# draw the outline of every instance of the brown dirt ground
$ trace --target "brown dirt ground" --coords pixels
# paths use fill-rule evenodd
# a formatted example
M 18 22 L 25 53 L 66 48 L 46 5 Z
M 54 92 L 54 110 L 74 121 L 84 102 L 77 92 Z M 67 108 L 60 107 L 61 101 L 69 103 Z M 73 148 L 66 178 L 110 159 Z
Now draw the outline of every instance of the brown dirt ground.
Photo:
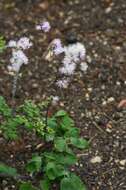
M 81 135 L 86 138 L 91 140 L 91 148 L 87 151 L 81 152 L 80 160 L 77 166 L 74 168 L 81 177 L 87 186 L 88 190 L 126 190 L 126 109 L 122 107 L 120 109 L 116 108 L 120 101 L 126 98 L 126 21 L 126 0 L 120 0 L 47 0 L 30 1 L 12 0 L 0 0 L 0 33 L 5 36 L 7 41 L 16 37 L 19 37 L 23 35 L 30 36 L 34 44 L 34 48 L 31 48 L 28 53 L 30 61 L 28 67 L 23 69 L 21 79 L 18 85 L 18 90 L 16 98 L 17 105 L 21 104 L 25 98 L 40 101 L 46 97 L 52 95 L 58 95 L 61 100 L 59 106 L 69 111 L 72 116 L 75 120 L 77 126 L 81 128 Z M 55 63 L 44 61 L 42 55 L 50 41 L 55 37 L 59 37 L 65 42 L 66 37 L 70 31 L 75 32 L 79 40 L 85 44 L 87 51 L 87 56 L 86 60 L 89 66 L 87 73 L 82 76 L 77 72 L 68 89 L 62 91 L 57 88 L 54 83 L 57 73 L 57 67 L 58 61 Z M 31 155 L 32 149 L 28 151 L 25 146 L 29 145 L 36 146 L 38 142 L 33 136 L 33 143 L 27 136 L 16 144 L 6 142 L 0 136 L 0 161 L 6 160 L 6 163 L 18 167 L 21 171 L 25 160 Z M 4 95 L 11 105 L 11 95 L 12 79 L 8 74 L 6 69 L 9 57 L 7 52 L 1 58 L 0 73 L 0 95 Z M 35 25 L 45 18 L 48 19 L 52 26 L 51 35 L 46 35 L 35 30 Z M 16 190 L 15 182 L 7 180 L 1 180 L 0 190 L 6 189 L 10 190 L 12 189 Z M 101 162 L 93 163 L 90 161 L 97 156 L 101 157 Z

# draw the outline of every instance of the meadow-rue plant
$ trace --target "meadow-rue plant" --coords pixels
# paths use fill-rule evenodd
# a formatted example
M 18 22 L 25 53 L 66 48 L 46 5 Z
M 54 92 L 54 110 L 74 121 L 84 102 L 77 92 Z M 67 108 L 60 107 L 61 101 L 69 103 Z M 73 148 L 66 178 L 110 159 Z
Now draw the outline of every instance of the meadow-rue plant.
M 74 63 L 79 62 L 80 62 L 85 59 L 86 51 L 85 47 L 82 43 L 78 42 L 73 44 L 69 44 L 69 45 L 64 47 L 65 57 L 69 58 L 70 60 L 71 58 L 71 62 L 76 62 Z
M 65 81 L 64 79 L 60 80 L 58 80 L 56 84 L 61 88 L 67 88 L 69 84 L 70 80 L 70 76 L 74 75 L 76 69 L 79 63 L 80 65 L 80 70 L 84 72 L 88 71 L 87 70 L 88 66 L 86 62 L 81 62 L 85 60 L 86 53 L 86 49 L 85 49 L 84 45 L 78 42 L 77 43 L 68 45 L 69 46 L 64 46 L 64 47 L 60 45 L 57 45 L 56 52 L 62 53 L 64 53 L 64 57 L 62 61 L 62 65 L 59 69 L 59 71 L 62 75 L 67 76 L 67 79 L 65 76 Z M 60 42 L 59 44 L 61 44 Z M 61 49 L 61 52 L 60 51 Z
M 63 46 L 63 45 L 60 39 L 59 38 L 55 38 L 49 45 L 47 54 L 44 55 L 46 55 L 45 58 L 50 61 L 52 56 L 54 55 L 59 56 L 57 55 L 64 54 L 64 56 L 61 62 L 62 66 L 59 67 L 59 72 L 62 76 L 63 74 L 63 79 L 57 80 L 56 85 L 60 88 L 67 88 L 71 80 L 71 76 L 73 76 L 75 72 L 78 65 L 79 64 L 80 71 L 85 72 L 86 72 L 88 67 L 87 63 L 83 62 L 85 59 L 86 53 L 86 49 L 84 45 L 76 40 L 73 44 L 73 41 L 66 46 Z M 45 27 L 45 32 L 49 31 L 50 27 L 49 28 L 50 24 L 47 22 L 41 24 L 36 26 L 37 31 L 38 30 L 43 30 Z M 46 27 L 47 25 L 47 29 L 46 31 Z
M 9 41 L 8 46 L 8 47 L 13 48 L 25 50 L 30 48 L 33 44 L 32 43 L 28 37 L 21 37 L 18 41 L 12 40 Z
M 19 131 L 26 130 L 28 135 L 32 132 L 41 142 L 41 146 L 38 145 L 35 152 L 27 163 L 25 169 L 27 173 L 23 176 L 19 174 L 17 170 L 6 165 L 0 162 L 0 176 L 9 177 L 13 178 L 17 183 L 17 188 L 19 185 L 19 190 L 51 190 L 52 184 L 56 182 L 60 185 L 60 190 L 86 190 L 85 186 L 81 180 L 76 174 L 72 172 L 71 167 L 73 165 L 78 161 L 74 148 L 81 149 L 85 149 L 89 147 L 89 142 L 85 139 L 79 136 L 80 135 L 80 131 L 75 125 L 73 120 L 68 113 L 63 110 L 55 111 L 51 109 L 59 103 L 59 96 L 53 96 L 45 101 L 37 104 L 30 100 L 25 100 L 24 104 L 18 107 L 13 110 L 6 102 L 4 98 L 0 96 L 0 116 L 1 120 L 0 129 L 4 137 L 9 140 L 17 140 L 21 137 Z M 61 54 L 64 55 L 59 71 L 63 78 L 58 80 L 55 84 L 60 88 L 68 88 L 68 86 L 71 81 L 71 77 L 74 73 L 76 69 L 78 64 L 79 64 L 81 70 L 86 72 L 88 65 L 84 62 L 86 51 L 84 45 L 78 42 L 73 43 L 63 47 L 61 40 L 59 38 L 55 38 L 50 44 L 48 50 L 52 52 L 51 55 L 55 57 Z M 15 96 L 17 87 L 17 82 L 20 71 L 22 65 L 27 65 L 29 61 L 24 51 L 30 48 L 33 44 L 28 37 L 22 37 L 17 41 L 11 39 L 6 47 L 12 48 L 12 56 L 10 59 L 10 64 L 8 67 L 9 72 L 13 72 L 14 77 L 13 84 L 12 95 L 14 100 Z M 50 23 L 47 21 L 36 26 L 36 30 L 41 30 L 44 32 L 49 32 L 51 28 Z M 33 187 L 32 183 L 35 179 L 39 181 L 36 185 L 38 187 Z
M 16 50 L 18 49 L 12 51 L 12 58 L 11 56 L 10 61 L 11 65 L 8 66 L 8 69 L 9 71 L 18 73 L 19 72 L 21 67 L 23 64 L 26 65 L 28 64 L 28 58 L 27 57 L 22 50 Z
M 67 88 L 69 84 L 71 78 L 69 78 L 73 75 L 74 75 L 76 69 L 79 63 L 80 65 L 80 70 L 82 71 L 86 71 L 88 67 L 88 65 L 86 65 L 88 64 L 81 62 L 85 60 L 86 53 L 86 49 L 85 49 L 84 45 L 78 42 L 72 44 L 68 44 L 68 46 L 64 46 L 64 57 L 62 61 L 62 67 L 59 68 L 59 72 L 64 75 L 67 76 L 68 79 L 57 81 L 56 85 L 57 84 L 60 88 Z
M 23 64 L 27 65 L 28 63 L 28 58 L 23 51 L 24 50 L 28 49 L 33 45 L 31 41 L 30 43 L 30 39 L 26 37 L 21 37 L 18 41 L 10 40 L 8 44 L 8 47 L 11 48 L 12 48 L 12 58 L 11 56 L 10 61 L 11 65 L 8 66 L 9 71 L 18 72 L 19 72 L 21 67 Z
M 29 38 L 25 37 L 21 37 L 18 41 L 12 40 L 10 40 L 7 47 L 12 48 L 12 57 L 10 59 L 10 63 L 11 63 L 8 67 L 9 73 L 12 73 L 14 76 L 12 91 L 12 98 L 14 99 L 16 92 L 17 86 L 17 82 L 20 70 L 23 64 L 26 65 L 28 64 L 28 58 L 24 52 L 23 50 L 27 50 L 28 49 L 33 45 Z
M 12 168 L 1 163 L 0 166 L 0 176 L 4 176 L 13 178 L 21 184 L 19 189 L 24 190 L 29 190 L 33 189 L 40 190 L 51 190 L 52 183 L 56 182 L 60 184 L 60 190 L 64 190 L 68 189 L 73 190 L 86 190 L 85 186 L 81 180 L 75 173 L 71 172 L 71 166 L 75 164 L 78 159 L 74 151 L 75 148 L 80 149 L 85 149 L 89 147 L 89 142 L 81 137 L 79 137 L 80 130 L 75 126 L 73 119 L 69 117 L 68 113 L 63 110 L 60 110 L 47 117 L 46 119 L 44 110 L 51 103 L 51 99 L 46 101 L 42 103 L 36 104 L 31 100 L 23 102 L 25 103 L 17 108 L 14 115 L 12 114 L 12 110 L 6 103 L 3 97 L 0 97 L 0 114 L 3 118 L 3 122 L 1 123 L 0 128 L 4 134 L 5 138 L 13 140 L 19 138 L 19 128 L 30 132 L 36 134 L 40 138 L 42 143 L 42 147 L 38 148 L 36 153 L 32 155 L 31 159 L 27 162 L 26 167 L 27 175 L 25 176 L 20 175 L 16 169 Z M 41 179 L 36 188 L 32 186 L 32 181 Z M 30 182 L 26 182 L 26 178 L 27 180 L 29 175 Z
M 20 48 L 24 50 L 29 49 L 33 44 L 32 43 L 28 37 L 21 37 L 17 42 L 17 48 Z

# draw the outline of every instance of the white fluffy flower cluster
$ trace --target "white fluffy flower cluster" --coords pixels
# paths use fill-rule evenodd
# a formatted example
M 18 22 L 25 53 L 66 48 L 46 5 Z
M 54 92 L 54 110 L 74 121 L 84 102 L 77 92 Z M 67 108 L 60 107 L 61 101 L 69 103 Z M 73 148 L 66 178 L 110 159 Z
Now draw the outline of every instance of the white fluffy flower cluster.
M 28 49 L 32 46 L 32 42 L 30 42 L 30 39 L 26 37 L 21 37 L 18 41 L 12 40 L 9 41 L 8 46 L 8 47 L 13 48 L 21 49 L 24 50 Z
M 75 70 L 77 66 L 76 63 L 78 63 L 84 60 L 85 58 L 86 53 L 86 49 L 85 49 L 84 45 L 78 42 L 77 43 L 70 45 L 64 47 L 64 50 L 65 56 L 62 62 L 63 64 L 63 65 L 59 70 L 62 74 L 69 75 L 73 75 Z
M 74 62 L 72 63 L 66 63 L 68 62 L 64 63 L 64 66 L 60 68 L 59 69 L 60 73 L 63 74 L 68 75 L 72 75 L 74 72 L 76 68 L 76 64 Z
M 80 63 L 80 70 L 84 72 L 87 70 L 88 66 L 86 62 L 81 62 L 84 61 L 86 55 L 86 51 L 85 47 L 82 43 L 76 42 L 78 43 L 71 44 L 67 46 L 64 47 L 64 53 L 65 55 L 62 62 L 63 63 L 62 67 L 59 68 L 59 72 L 64 75 L 68 77 L 69 76 L 73 75 L 76 69 L 77 65 L 77 63 Z M 68 85 L 70 80 L 68 79 L 70 78 L 57 81 L 57 85 L 62 88 L 66 88 Z
M 22 50 L 13 50 L 12 53 L 12 58 L 11 56 L 10 61 L 11 65 L 8 66 L 8 70 L 14 72 L 19 72 L 20 69 L 23 64 L 26 64 L 24 65 L 28 64 L 28 58 L 27 57 Z
M 86 51 L 86 50 L 83 44 L 79 42 L 76 43 L 72 44 L 71 44 L 67 46 L 64 47 L 65 57 L 67 57 L 67 60 L 68 58 L 70 62 L 78 62 L 85 59 Z
M 12 58 L 11 56 L 10 61 L 11 65 L 8 66 L 8 70 L 12 72 L 19 72 L 21 67 L 23 64 L 27 65 L 28 63 L 28 59 L 24 52 L 22 51 L 28 49 L 32 46 L 32 44 L 29 39 L 30 38 L 24 37 L 20 38 L 18 41 L 10 40 L 8 44 L 8 47 L 13 48 L 12 51 Z
M 58 55 L 64 52 L 64 48 L 63 47 L 60 39 L 57 38 L 52 41 L 52 45 L 53 51 L 55 55 Z

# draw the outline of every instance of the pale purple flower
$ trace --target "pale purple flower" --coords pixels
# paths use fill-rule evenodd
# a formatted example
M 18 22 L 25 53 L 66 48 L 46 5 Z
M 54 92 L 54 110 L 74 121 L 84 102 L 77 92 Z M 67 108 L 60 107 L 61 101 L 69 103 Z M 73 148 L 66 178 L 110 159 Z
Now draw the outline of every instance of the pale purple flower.
M 8 66 L 9 73 L 10 72 L 17 72 L 18 73 L 22 65 L 22 63 L 13 63 L 13 64 Z
M 12 48 L 16 48 L 17 46 L 17 42 L 14 40 L 10 40 L 8 44 L 8 47 Z
M 58 80 L 56 83 L 56 85 L 60 88 L 67 88 L 69 84 L 69 79 L 65 79 L 61 80 Z
M 69 64 L 73 62 L 73 61 L 70 56 L 65 56 L 62 61 L 63 64 L 66 65 L 64 64 Z
M 51 28 L 50 23 L 47 21 L 44 22 L 36 26 L 36 28 L 37 30 L 41 30 L 45 32 L 48 32 Z
M 28 58 L 23 51 L 24 50 L 29 49 L 32 45 L 32 43 L 31 43 L 29 38 L 25 37 L 21 37 L 18 41 L 10 40 L 8 44 L 8 47 L 12 48 L 12 55 L 10 59 L 10 61 L 11 65 L 8 66 L 8 70 L 14 74 L 16 72 L 18 73 L 19 72 L 21 67 L 23 64 L 27 65 L 28 63 Z
M 69 57 L 67 58 L 71 59 L 72 62 L 78 62 L 85 59 L 86 51 L 86 50 L 83 44 L 79 42 L 78 42 L 74 44 L 71 44 L 67 46 L 64 47 L 65 57 Z
M 11 59 L 10 60 L 11 65 L 8 66 L 9 71 L 19 72 L 20 69 L 23 64 L 28 64 L 28 58 L 27 57 L 22 50 L 13 50 Z
M 12 52 L 12 56 L 14 61 L 10 62 L 12 63 L 17 62 L 22 62 L 24 64 L 28 64 L 28 58 L 27 57 L 22 50 L 15 50 Z
M 32 46 L 32 42 L 30 42 L 30 39 L 26 37 L 21 37 L 18 41 L 12 40 L 9 41 L 8 46 L 8 47 L 12 48 L 21 49 L 25 50 L 30 48 Z
M 19 48 L 24 49 L 22 50 L 28 49 L 33 45 L 31 41 L 30 43 L 30 39 L 26 37 L 22 37 L 18 40 L 17 44 L 17 48 Z
M 81 60 L 85 60 L 86 53 L 86 49 L 84 49 L 80 51 L 80 55 L 79 55 Z
M 58 55 L 64 52 L 64 49 L 62 45 L 61 40 L 57 38 L 58 39 L 54 39 L 52 43 L 53 49 L 54 54 L 57 55 Z
M 76 67 L 76 64 L 74 63 L 66 63 L 63 65 L 64 66 L 59 69 L 59 70 L 61 74 L 69 75 L 73 75 L 75 71 Z

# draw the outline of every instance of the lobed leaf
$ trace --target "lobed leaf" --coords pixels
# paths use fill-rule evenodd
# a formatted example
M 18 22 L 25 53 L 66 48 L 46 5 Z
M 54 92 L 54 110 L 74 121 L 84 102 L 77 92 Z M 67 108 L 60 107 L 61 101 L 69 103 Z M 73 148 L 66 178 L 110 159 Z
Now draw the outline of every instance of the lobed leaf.
M 40 156 L 34 155 L 27 165 L 27 167 L 26 167 L 28 172 L 32 173 L 37 172 L 39 172 L 41 168 L 42 164 L 42 158 Z
M 10 176 L 16 177 L 18 174 L 17 175 L 17 170 L 14 168 L 8 166 L 2 163 L 0 163 L 0 173 L 6 174 Z
M 51 185 L 49 180 L 50 179 L 46 178 L 40 181 L 40 189 L 43 190 L 50 190 Z
M 36 188 L 32 186 L 31 182 L 25 182 L 21 184 L 19 188 L 19 190 L 38 190 Z
M 86 190 L 86 187 L 85 186 L 79 177 L 74 174 L 70 174 L 72 175 L 70 177 L 66 177 L 61 180 L 60 187 L 61 190 Z
M 71 144 L 78 148 L 83 149 L 85 149 L 89 147 L 89 142 L 87 140 L 82 138 L 77 138 L 73 137 L 69 140 L 71 140 Z

